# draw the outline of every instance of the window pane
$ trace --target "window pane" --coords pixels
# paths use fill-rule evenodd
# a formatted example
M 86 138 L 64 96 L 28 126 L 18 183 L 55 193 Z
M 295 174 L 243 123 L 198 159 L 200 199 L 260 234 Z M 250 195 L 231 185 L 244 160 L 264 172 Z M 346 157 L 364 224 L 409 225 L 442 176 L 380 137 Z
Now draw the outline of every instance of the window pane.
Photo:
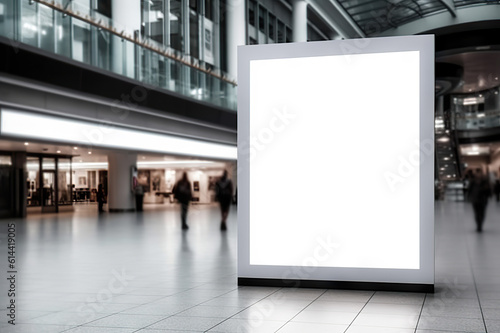
M 54 27 L 54 23 L 53 10 L 45 6 L 39 6 L 40 24 L 40 31 L 39 29 L 40 37 L 40 47 L 45 50 L 52 52 L 54 51 L 54 34 L 55 30 Z
M 172 47 L 176 50 L 183 51 L 182 42 L 182 6 L 180 0 L 170 0 L 170 42 Z
M 43 158 L 42 162 L 42 166 L 43 170 L 55 170 L 55 159 L 53 158 Z
M 0 165 L 5 165 L 9 166 L 12 165 L 12 161 L 11 156 L 0 155 Z
M 58 204 L 72 204 L 71 197 L 71 191 L 70 170 L 71 160 L 69 159 L 63 158 L 58 160 Z
M 265 33 L 265 16 L 267 11 L 261 6 L 259 6 L 259 30 L 264 33 Z
M 249 4 L 249 24 L 253 26 L 256 26 L 255 22 L 256 6 L 255 1 L 250 1 Z
M 213 7 L 212 9 L 213 1 L 211 0 L 205 0 L 205 17 L 209 19 L 209 20 L 213 20 L 214 19 L 213 14 Z
M 190 13 L 190 55 L 195 58 L 199 58 L 199 31 L 198 14 L 195 12 L 191 10 Z
M 39 164 L 40 160 L 38 157 L 27 157 L 27 174 L 28 172 L 27 185 L 28 190 L 27 193 L 27 202 L 28 206 L 40 206 L 40 186 L 39 182 L 40 172 Z
M 35 3 L 30 5 L 28 1 L 22 1 L 21 12 L 21 30 L 22 42 L 33 46 L 38 47 L 38 31 L 37 8 L 37 4 Z

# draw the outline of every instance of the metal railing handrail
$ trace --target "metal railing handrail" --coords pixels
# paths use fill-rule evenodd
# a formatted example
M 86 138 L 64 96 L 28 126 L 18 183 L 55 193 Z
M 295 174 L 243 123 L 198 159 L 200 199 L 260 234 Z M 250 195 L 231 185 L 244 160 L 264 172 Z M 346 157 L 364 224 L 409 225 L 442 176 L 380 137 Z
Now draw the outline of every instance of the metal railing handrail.
M 205 73 L 218 79 L 237 87 L 237 82 L 223 75 L 218 74 L 209 69 L 197 65 L 197 61 L 186 55 L 178 55 L 176 50 L 167 47 L 163 45 L 161 46 L 157 46 L 153 45 L 153 41 L 149 39 L 140 39 L 136 36 L 135 38 L 128 34 L 125 30 L 119 31 L 115 27 L 103 24 L 101 20 L 96 21 L 96 19 L 88 15 L 83 16 L 78 12 L 74 12 L 67 6 L 63 7 L 58 3 L 54 1 L 40 0 L 33 0 L 36 2 L 67 15 L 104 30 L 118 37 L 131 42 L 139 46 L 144 48 L 187 66 Z

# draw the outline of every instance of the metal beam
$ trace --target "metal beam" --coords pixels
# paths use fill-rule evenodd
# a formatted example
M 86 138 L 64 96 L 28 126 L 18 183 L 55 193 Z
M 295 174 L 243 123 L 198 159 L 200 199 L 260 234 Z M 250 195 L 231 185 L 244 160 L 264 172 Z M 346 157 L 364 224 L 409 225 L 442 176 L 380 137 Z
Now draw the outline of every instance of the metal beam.
M 447 9 L 453 17 L 456 17 L 456 10 L 455 5 L 453 0 L 439 0 Z
M 349 14 L 337 0 L 328 0 L 342 16 L 344 19 L 346 23 L 348 23 L 351 28 L 361 37 L 366 37 L 366 35 L 357 24 L 354 20 Z
M 359 37 L 367 37 L 364 33 L 340 5 L 336 6 L 332 0 L 306 0 L 310 9 L 314 11 L 329 27 L 343 38 L 347 39 Z

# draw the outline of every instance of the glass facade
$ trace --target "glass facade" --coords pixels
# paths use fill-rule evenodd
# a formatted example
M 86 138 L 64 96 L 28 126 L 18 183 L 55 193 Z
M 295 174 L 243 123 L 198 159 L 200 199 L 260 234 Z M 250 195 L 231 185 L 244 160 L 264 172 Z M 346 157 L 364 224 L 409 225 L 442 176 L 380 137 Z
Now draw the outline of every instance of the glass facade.
M 293 37 L 292 34 L 292 28 L 276 15 L 266 8 L 263 3 L 256 0 L 247 0 L 247 32 L 248 38 L 247 43 L 250 45 L 257 44 L 280 43 L 291 42 Z
M 112 12 L 111 1 L 91 0 L 60 1 L 0 0 L 0 35 L 11 39 L 14 43 L 18 41 L 105 70 L 109 71 L 196 99 L 236 111 L 236 84 L 226 78 L 220 67 L 221 43 L 214 43 L 221 38 L 220 20 L 221 0 L 173 0 L 141 1 L 141 28 L 138 35 L 124 35 L 114 27 L 112 18 L 108 17 Z M 193 90 L 193 84 L 202 82 Z

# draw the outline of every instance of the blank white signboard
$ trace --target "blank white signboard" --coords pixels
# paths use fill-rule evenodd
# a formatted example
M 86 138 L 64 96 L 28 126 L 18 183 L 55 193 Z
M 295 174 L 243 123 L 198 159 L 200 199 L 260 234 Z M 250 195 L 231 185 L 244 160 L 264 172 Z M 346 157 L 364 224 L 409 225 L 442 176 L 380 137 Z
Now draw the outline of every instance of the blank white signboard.
M 359 40 L 250 46 L 239 47 L 238 162 L 239 236 L 238 277 L 243 278 L 291 279 L 434 284 L 433 186 L 434 36 L 411 36 Z

